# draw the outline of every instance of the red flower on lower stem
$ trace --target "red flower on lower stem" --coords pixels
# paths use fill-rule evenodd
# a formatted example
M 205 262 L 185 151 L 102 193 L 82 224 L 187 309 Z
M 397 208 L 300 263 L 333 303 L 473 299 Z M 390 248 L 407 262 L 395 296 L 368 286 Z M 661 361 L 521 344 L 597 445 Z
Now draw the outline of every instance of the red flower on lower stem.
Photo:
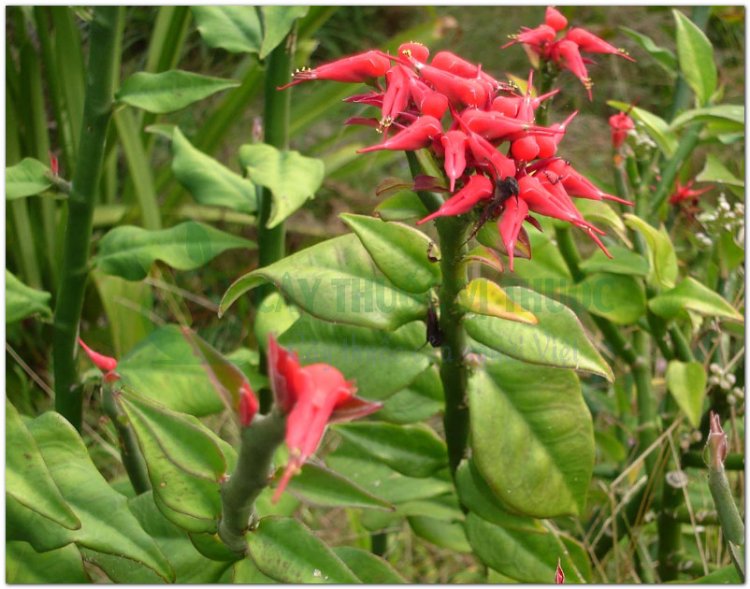
M 328 424 L 362 417 L 380 409 L 382 404 L 365 401 L 355 397 L 356 387 L 353 382 L 346 380 L 339 370 L 332 366 L 321 363 L 301 367 L 295 354 L 278 345 L 274 337 L 269 335 L 268 350 L 268 372 L 277 406 L 287 417 L 285 438 L 289 453 L 289 460 L 271 501 L 277 502 L 291 478 L 298 473 L 305 462 L 318 448 Z
M 78 342 L 91 360 L 103 374 L 103 377 L 106 382 L 114 382 L 120 379 L 120 375 L 115 371 L 118 363 L 117 359 L 98 353 L 85 344 L 81 338 L 78 338 Z
M 700 189 L 691 189 L 696 180 L 692 179 L 684 185 L 681 184 L 679 180 L 676 181 L 674 191 L 669 198 L 669 203 L 675 205 L 676 205 L 684 201 L 691 201 L 695 204 L 697 204 L 699 197 L 713 188 L 713 185 Z

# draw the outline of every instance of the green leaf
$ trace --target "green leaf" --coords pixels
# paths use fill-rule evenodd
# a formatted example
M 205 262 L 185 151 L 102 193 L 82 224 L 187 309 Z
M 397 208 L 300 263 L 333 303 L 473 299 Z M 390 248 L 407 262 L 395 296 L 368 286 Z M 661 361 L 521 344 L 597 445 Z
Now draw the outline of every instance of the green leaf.
M 548 233 L 544 233 L 533 230 L 528 233 L 531 249 L 531 259 L 516 258 L 514 273 L 527 282 L 536 285 L 543 284 L 557 286 L 572 280 L 570 273 L 556 243 L 550 237 Z
M 638 276 L 647 276 L 649 272 L 649 265 L 648 260 L 639 254 L 621 246 L 613 245 L 608 247 L 613 257 L 612 259 L 608 258 L 600 249 L 596 249 L 590 257 L 580 263 L 580 269 L 586 273 L 592 274 L 599 272 L 605 272 L 616 274 Z
M 534 315 L 510 299 L 505 291 L 495 283 L 485 278 L 478 278 L 473 280 L 458 293 L 457 303 L 467 311 L 479 314 L 532 325 L 536 325 L 539 321 Z
M 619 213 L 617 213 L 607 201 L 601 201 L 579 198 L 576 202 L 576 207 L 586 220 L 596 224 L 611 227 L 615 232 L 624 242 L 628 243 L 626 232 L 626 228 Z
M 229 579 L 221 579 L 218 583 L 226 584 L 230 582 L 234 584 L 256 584 L 267 585 L 279 582 L 269 577 L 261 572 L 250 557 L 246 556 L 243 560 L 237 561 L 229 571 L 231 575 Z
M 573 372 L 539 367 L 531 370 L 526 364 L 507 358 L 497 362 L 486 362 L 483 370 L 478 370 L 469 378 L 469 400 L 472 448 L 477 467 L 488 484 L 503 503 L 524 514 L 536 517 L 551 517 L 582 514 L 593 466 L 595 450 L 591 417 L 582 397 L 578 380 Z
M 168 325 L 151 333 L 148 338 L 140 343 L 126 356 L 120 360 L 117 369 L 122 378 L 122 383 L 126 389 L 144 398 L 154 400 L 174 410 L 200 416 L 222 411 L 225 407 L 221 397 L 217 393 L 200 359 L 193 354 L 190 344 L 186 340 L 179 327 Z
M 617 324 L 632 324 L 646 314 L 646 296 L 642 285 L 640 281 L 631 276 L 606 273 L 588 274 L 580 283 L 561 289 L 560 293 L 576 300 L 588 311 L 595 315 L 603 317 Z
M 745 123 L 745 110 L 744 105 L 734 104 L 721 104 L 702 108 L 692 109 L 682 113 L 673 120 L 670 125 L 672 129 L 678 129 L 696 121 L 711 123 L 715 122 L 725 124 L 729 123 L 726 130 L 744 131 Z
M 59 527 L 52 529 L 42 523 L 41 518 L 28 510 L 20 513 L 9 500 L 8 530 L 15 530 L 26 537 L 18 538 L 27 541 L 39 551 L 51 550 L 73 542 L 81 549 L 88 549 L 106 555 L 116 555 L 129 560 L 131 567 L 146 567 L 166 581 L 174 580 L 174 574 L 169 563 L 153 540 L 142 528 L 127 506 L 127 499 L 115 491 L 100 474 L 91 460 L 83 442 L 74 428 L 60 414 L 48 412 L 27 423 L 28 429 L 33 436 L 54 481 L 66 501 L 81 523 L 80 529 L 72 531 Z
M 528 289 L 519 286 L 506 289 L 512 299 L 533 313 L 540 322 L 536 325 L 528 325 L 492 317 L 470 314 L 463 320 L 469 335 L 482 344 L 498 352 L 526 362 L 563 368 L 571 368 L 600 375 L 611 381 L 614 380 L 612 370 L 589 340 L 579 320 L 569 308 L 562 304 Z
M 624 214 L 626 225 L 642 234 L 646 240 L 650 270 L 649 275 L 649 281 L 658 285 L 663 288 L 672 288 L 678 275 L 677 259 L 673 245 L 668 233 L 663 226 L 658 231 L 647 222 L 632 214 Z
M 6 446 L 8 450 L 6 454 L 6 493 L 31 510 L 59 525 L 71 530 L 78 530 L 82 523 L 68 505 L 58 489 L 46 465 L 32 436 L 14 406 L 6 399 Z
M 718 77 L 711 43 L 703 31 L 681 12 L 673 10 L 676 23 L 676 41 L 680 70 L 688 84 L 694 92 L 700 106 L 704 106 L 708 104 L 717 86 Z
M 732 187 L 744 188 L 744 180 L 735 176 L 721 161 L 719 158 L 712 154 L 707 154 L 705 164 L 703 169 L 695 179 L 699 182 L 717 182 Z
M 302 471 L 291 479 L 288 487 L 290 491 L 304 500 L 318 505 L 334 507 L 346 507 L 384 509 L 389 510 L 395 509 L 390 503 L 372 494 L 344 476 L 324 467 L 312 463 L 308 463 L 303 466 Z
M 257 210 L 256 188 L 250 181 L 233 172 L 214 159 L 195 148 L 185 137 L 179 129 L 175 127 L 172 136 L 172 151 L 173 155 L 172 170 L 178 182 L 186 188 L 200 204 L 212 206 L 222 206 L 238 212 L 253 213 Z
M 270 190 L 273 197 L 270 215 L 266 225 L 269 229 L 275 227 L 296 211 L 308 200 L 314 197 L 315 193 L 321 186 L 325 173 L 324 163 L 320 160 L 303 156 L 298 151 L 280 150 L 268 144 L 243 145 L 239 152 L 240 161 L 251 181 Z
M 116 100 L 144 110 L 148 112 L 160 114 L 174 112 L 182 109 L 193 103 L 226 89 L 237 87 L 241 84 L 236 81 L 207 76 L 180 70 L 171 70 L 158 73 L 138 72 L 132 75 L 124 81 L 116 94 Z
M 333 549 L 334 553 L 353 571 L 356 571 L 358 576 L 363 583 L 380 585 L 405 584 L 407 582 L 388 562 L 372 553 L 362 549 L 348 546 L 340 546 Z
M 153 263 L 159 260 L 178 270 L 191 270 L 201 267 L 223 252 L 232 249 L 256 247 L 253 242 L 224 232 L 207 225 L 193 221 L 188 221 L 167 229 L 150 231 L 134 226 L 120 226 L 109 231 L 100 241 L 98 253 L 94 258 L 94 262 L 100 271 L 130 280 L 140 280 L 146 277 Z
M 259 59 L 264 59 L 285 37 L 292 27 L 295 21 L 303 17 L 307 14 L 309 7 L 303 6 L 260 6 L 263 24 L 263 38 L 259 55 Z
M 379 215 L 384 221 L 403 221 L 415 219 L 421 219 L 430 213 L 419 198 L 417 194 L 411 191 L 401 191 L 380 202 L 375 209 L 375 213 Z
M 397 425 L 380 422 L 367 422 L 340 424 L 333 427 L 337 432 L 367 455 L 380 461 L 401 473 L 413 477 L 426 477 L 447 466 L 447 450 L 444 442 L 427 425 Z
M 6 168 L 5 187 L 7 201 L 39 194 L 52 186 L 48 176 L 51 173 L 49 168 L 36 159 L 30 158 L 24 158 L 20 163 Z
M 394 505 L 398 505 L 414 501 L 431 498 L 451 492 L 453 486 L 447 479 L 435 477 L 419 478 L 404 476 L 383 463 L 374 460 L 348 441 L 344 441 L 336 450 L 326 456 L 326 462 L 329 467 L 343 475 L 371 493 Z
M 440 283 L 441 275 L 439 264 L 430 260 L 427 255 L 436 247 L 434 242 L 421 232 L 404 224 L 393 222 L 387 222 L 368 216 L 348 214 L 343 214 L 339 217 L 353 230 L 369 253 L 378 267 L 393 284 L 404 291 L 417 294 L 425 292 Z
M 419 375 L 408 387 L 396 393 L 385 400 L 383 408 L 377 414 L 378 418 L 389 422 L 398 424 L 425 421 L 443 408 L 444 404 L 444 398 L 442 385 L 436 367 L 430 367 Z
M 220 304 L 220 314 L 225 313 L 227 308 L 244 293 L 266 282 L 273 282 L 288 299 L 312 315 L 324 320 L 387 330 L 393 330 L 406 323 L 425 317 L 427 310 L 425 297 L 419 297 L 396 289 L 386 281 L 357 237 L 350 234 L 331 239 L 291 255 L 271 265 L 254 270 L 235 281 L 226 292 Z
M 663 119 L 656 115 L 650 112 L 621 101 L 609 100 L 607 104 L 616 109 L 623 111 L 629 111 L 633 119 L 641 123 L 649 135 L 654 141 L 662 152 L 668 157 L 673 156 L 678 144 L 678 139 L 676 134 L 670 129 L 670 125 Z
M 216 583 L 231 563 L 209 559 L 196 549 L 187 533 L 164 517 L 154 502 L 153 492 L 149 491 L 135 497 L 129 501 L 129 507 L 144 529 L 157 543 L 164 554 L 168 554 L 170 562 L 175 572 L 175 583 L 180 584 L 207 583 Z
M 663 47 L 656 45 L 651 38 L 630 28 L 621 26 L 620 29 L 621 30 L 654 58 L 657 63 L 672 77 L 676 76 L 678 64 L 677 59 L 673 52 Z
M 358 387 L 358 395 L 367 399 L 382 400 L 407 386 L 430 365 L 430 358 L 424 349 L 425 339 L 424 325 L 420 322 L 409 323 L 391 332 L 387 332 L 320 321 L 305 314 L 280 337 L 280 343 L 298 353 L 302 364 L 327 363 L 337 367 L 347 379 L 354 379 Z
M 706 393 L 707 376 L 703 365 L 699 362 L 682 362 L 675 360 L 669 362 L 666 376 L 667 388 L 681 409 L 687 416 L 691 424 L 697 428 L 700 424 L 701 417 L 703 412 L 703 403 Z
M 667 319 L 672 319 L 680 316 L 686 311 L 697 313 L 704 316 L 713 316 L 735 321 L 742 322 L 744 317 L 728 302 L 717 293 L 689 276 L 682 281 L 674 288 L 654 298 L 649 301 L 649 308 L 656 314 Z
M 562 534 L 557 537 L 539 522 L 526 518 L 521 518 L 508 514 L 506 526 L 495 525 L 484 520 L 473 513 L 469 513 L 466 519 L 466 528 L 467 536 L 476 554 L 484 563 L 508 577 L 522 582 L 550 584 L 554 582 L 557 563 L 559 558 L 566 573 L 566 583 L 587 582 L 590 577 L 590 571 L 587 554 L 582 546 L 570 538 L 564 538 Z
M 22 584 L 46 585 L 59 583 L 72 584 L 80 584 L 91 583 L 84 569 L 81 555 L 76 546 L 71 544 L 61 548 L 41 553 L 36 552 L 31 545 L 25 542 L 6 542 L 6 582 L 11 585 Z
M 709 584 L 713 585 L 730 584 L 734 584 L 738 585 L 743 583 L 743 579 L 741 579 L 734 565 L 729 565 L 716 570 L 706 575 L 690 581 L 685 581 L 686 583 L 695 584 Z
M 261 520 L 256 530 L 248 533 L 247 537 L 250 556 L 257 566 L 265 575 L 284 583 L 314 583 L 318 584 L 341 583 L 357 584 L 361 581 L 329 548 L 302 524 L 294 519 L 277 517 L 266 517 Z
M 472 553 L 472 548 L 468 541 L 462 524 L 457 522 L 450 522 L 427 516 L 410 516 L 408 519 L 410 526 L 416 535 L 436 545 L 446 549 L 460 553 Z
M 556 565 L 556 561 L 544 555 L 557 554 L 560 558 L 564 569 L 568 575 L 567 582 L 579 582 L 590 581 L 591 573 L 588 556 L 582 546 L 572 538 L 556 532 L 554 528 L 532 518 L 511 514 L 498 502 L 492 491 L 480 474 L 472 460 L 464 460 L 456 471 L 456 485 L 462 504 L 466 506 L 471 513 L 469 517 L 479 516 L 474 521 L 466 523 L 470 541 L 474 544 L 477 554 L 490 566 L 500 566 L 505 575 L 518 575 L 518 566 L 524 566 L 527 575 L 537 576 L 541 582 L 541 576 L 548 574 L 547 570 L 542 571 L 537 568 L 540 563 L 529 559 L 529 557 L 540 559 L 546 570 L 550 561 Z M 490 530 L 492 536 L 496 535 L 502 539 L 501 546 L 505 546 L 512 554 L 520 554 L 523 562 L 514 564 L 490 553 L 490 549 L 486 547 L 487 540 L 479 530 Z
M 191 532 L 203 532 L 214 533 L 221 513 L 220 482 L 227 472 L 227 464 L 214 435 L 193 416 L 177 413 L 120 393 L 116 400 L 125 414 L 137 438 L 139 447 L 145 460 L 157 505 L 164 516 L 177 525 Z
M 277 339 L 286 332 L 301 316 L 300 312 L 293 306 L 287 305 L 282 296 L 277 292 L 273 292 L 266 296 L 257 308 L 253 329 L 260 348 L 266 350 L 269 335 L 273 334 Z
M 192 10 L 200 35 L 208 46 L 214 48 L 221 48 L 234 53 L 258 53 L 261 47 L 262 39 L 261 24 L 257 8 L 252 6 L 193 6 Z
M 49 302 L 51 298 L 50 293 L 32 288 L 24 284 L 6 269 L 5 272 L 5 320 L 6 324 L 15 322 L 35 314 L 39 314 L 46 319 L 52 319 L 52 311 L 49 306 Z

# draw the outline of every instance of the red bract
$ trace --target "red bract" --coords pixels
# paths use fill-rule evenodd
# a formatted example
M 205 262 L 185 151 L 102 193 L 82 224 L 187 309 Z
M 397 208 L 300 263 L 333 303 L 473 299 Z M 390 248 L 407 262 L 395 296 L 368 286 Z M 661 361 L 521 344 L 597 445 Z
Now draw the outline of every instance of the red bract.
M 287 416 L 285 440 L 289 451 L 289 460 L 272 500 L 277 502 L 291 478 L 298 472 L 306 461 L 318 448 L 328 423 L 353 419 L 367 415 L 381 408 L 381 403 L 371 403 L 355 397 L 356 387 L 352 382 L 346 381 L 342 374 L 332 366 L 320 363 L 301 367 L 296 356 L 279 345 L 273 336 L 269 336 L 268 349 L 268 371 L 277 407 Z
M 427 148 L 442 165 L 448 182 L 435 178 L 426 190 L 452 192 L 439 208 L 417 222 L 422 224 L 441 217 L 463 215 L 478 209 L 477 221 L 471 236 L 487 221 L 496 221 L 503 245 L 509 258 L 512 271 L 515 244 L 525 232 L 522 226 L 525 221 L 540 229 L 539 223 L 530 212 L 566 221 L 582 229 L 609 255 L 599 237 L 603 232 L 587 222 L 576 208 L 571 197 L 614 200 L 631 204 L 601 190 L 556 155 L 560 144 L 577 112 L 570 114 L 564 121 L 547 126 L 536 125 L 536 113 L 541 104 L 559 91 L 555 89 L 535 97 L 532 71 L 523 94 L 483 72 L 480 67 L 448 51 L 440 51 L 428 64 L 429 52 L 422 44 L 404 44 L 393 57 L 376 53 L 394 63 L 384 71 L 385 83 L 376 85 L 378 91 L 355 96 L 347 100 L 381 109 L 381 119 L 360 116 L 347 122 L 380 128 L 392 126 L 400 131 L 378 144 L 359 150 L 361 154 L 384 149 L 409 151 Z M 547 12 L 546 23 L 534 29 L 524 29 L 514 41 L 533 47 L 546 59 L 554 59 L 583 79 L 587 75 L 579 45 L 569 38 L 556 39 L 558 32 L 566 27 L 566 19 L 551 7 Z M 573 28 L 572 38 L 581 40 L 584 47 L 602 50 L 606 48 Z M 524 254 L 528 256 L 529 248 L 523 247 Z
M 545 16 L 545 23 L 533 29 L 524 27 L 520 33 L 511 36 L 511 41 L 501 48 L 505 48 L 517 43 L 521 43 L 543 61 L 552 62 L 560 68 L 570 70 L 583 84 L 586 89 L 590 100 L 592 83 L 587 71 L 586 65 L 592 61 L 581 56 L 581 52 L 617 55 L 629 60 L 634 61 L 623 49 L 617 48 L 585 29 L 578 27 L 570 28 L 563 37 L 558 39 L 558 33 L 563 32 L 568 23 L 567 19 L 553 7 L 548 7 Z
M 390 60 L 378 51 L 368 51 L 361 54 L 345 58 L 310 69 L 297 70 L 293 75 L 293 81 L 277 89 L 282 90 L 306 81 L 317 80 L 325 80 L 350 83 L 358 83 L 367 82 L 384 75 L 390 67 Z
M 613 147 L 617 149 L 623 144 L 629 132 L 635 128 L 634 120 L 625 112 L 612 115 L 609 119 L 609 124 L 611 132 L 611 139 Z
M 108 382 L 115 382 L 121 377 L 115 372 L 118 362 L 115 358 L 104 355 L 97 352 L 88 347 L 81 338 L 77 338 L 79 343 L 92 362 L 96 365 L 103 374 L 104 380 Z
M 238 412 L 240 422 L 243 428 L 251 425 L 252 421 L 258 410 L 259 406 L 258 401 L 249 384 L 245 382 L 243 383 L 240 391 Z
M 675 205 L 681 202 L 691 200 L 696 204 L 700 196 L 713 188 L 713 185 L 700 189 L 692 189 L 695 180 L 690 180 L 686 185 L 682 185 L 678 179 L 675 183 L 675 190 L 669 198 L 669 203 Z

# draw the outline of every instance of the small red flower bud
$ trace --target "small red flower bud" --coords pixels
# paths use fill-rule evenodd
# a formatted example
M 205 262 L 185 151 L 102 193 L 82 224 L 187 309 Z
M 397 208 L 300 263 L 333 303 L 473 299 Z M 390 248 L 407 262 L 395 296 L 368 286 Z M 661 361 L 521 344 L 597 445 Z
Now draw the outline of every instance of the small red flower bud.
M 48 155 L 50 163 L 50 169 L 54 177 L 59 175 L 59 162 L 57 158 L 52 151 L 48 151 Z
M 562 67 L 571 71 L 582 83 L 586 89 L 590 100 L 592 100 L 591 89 L 593 85 L 589 76 L 583 59 L 580 53 L 578 44 L 570 40 L 565 39 L 555 44 L 553 52 L 553 59 Z
M 516 160 L 525 161 L 530 161 L 537 157 L 539 153 L 539 146 L 534 136 L 526 136 L 514 141 L 511 146 L 511 153 Z
M 416 121 L 389 139 L 380 144 L 364 148 L 357 151 L 357 153 L 366 153 L 374 151 L 386 149 L 386 150 L 411 151 L 420 149 L 428 145 L 432 139 L 442 133 L 442 127 L 439 121 L 435 118 L 431 116 L 423 116 L 416 119 Z
M 479 202 L 491 198 L 494 192 L 494 183 L 485 176 L 477 174 L 470 177 L 465 186 L 449 199 L 445 201 L 438 210 L 417 222 L 417 226 L 423 224 L 438 217 L 460 215 L 469 211 Z
M 440 120 L 449 107 L 449 100 L 442 94 L 433 90 L 422 81 L 413 77 L 410 80 L 410 86 L 411 96 L 419 111 L 423 115 L 428 115 Z
M 550 135 L 555 133 L 556 131 L 541 127 L 533 126 L 526 122 L 509 117 L 495 111 L 486 111 L 469 109 L 460 116 L 468 129 L 476 133 L 489 140 L 500 140 L 507 139 L 516 134 L 524 134 L 528 132 Z
M 555 156 L 557 149 L 557 142 L 555 136 L 535 136 L 534 138 L 539 149 L 537 156 L 539 158 L 549 158 Z
M 452 130 L 441 136 L 441 143 L 445 151 L 444 168 L 447 176 L 450 180 L 450 191 L 453 192 L 455 188 L 455 182 L 463 173 L 466 167 L 466 157 L 465 157 L 467 137 L 461 130 Z
M 609 124 L 611 131 L 611 139 L 613 147 L 617 149 L 623 144 L 627 136 L 628 132 L 634 129 L 635 125 L 633 119 L 626 113 L 623 112 L 613 115 L 609 119 Z
M 555 584 L 564 584 L 565 580 L 565 575 L 563 569 L 562 569 L 560 560 L 558 557 L 558 561 L 556 569 L 555 578 Z
M 547 24 L 542 24 L 535 28 L 531 29 L 526 27 L 509 42 L 502 47 L 503 49 L 517 43 L 520 43 L 534 47 L 540 47 L 553 41 L 556 36 L 556 30 Z
M 582 28 L 574 27 L 566 33 L 565 38 L 573 42 L 579 46 L 580 50 L 591 53 L 610 54 L 618 55 L 632 61 L 636 61 L 631 57 L 622 49 L 617 48 L 590 32 Z
M 523 220 L 528 216 L 529 210 L 528 204 L 521 198 L 510 197 L 505 203 L 504 210 L 498 224 L 498 229 L 507 253 L 509 260 L 509 268 L 513 272 L 514 264 L 514 252 L 517 239 L 522 227 Z
M 516 117 L 520 103 L 522 98 L 518 96 L 498 96 L 493 101 L 491 105 L 491 110 L 498 112 L 506 116 L 514 118 Z
M 478 134 L 469 132 L 467 142 L 472 155 L 478 164 L 483 164 L 488 165 L 488 171 L 496 181 L 508 177 L 515 177 L 516 173 L 516 163 L 511 159 L 501 153 L 488 141 Z
M 385 75 L 386 79 L 386 90 L 383 96 L 382 109 L 382 117 L 380 123 L 382 127 L 389 127 L 392 123 L 406 107 L 410 98 L 410 78 L 414 77 L 414 73 L 403 65 L 395 65 L 388 70 Z
M 441 51 L 436 54 L 430 64 L 435 67 L 466 78 L 477 78 L 485 82 L 489 85 L 490 93 L 501 87 L 501 83 L 490 75 L 482 71 L 481 67 L 470 62 L 449 51 Z
M 722 428 L 720 416 L 711 410 L 710 415 L 710 429 L 706 445 L 709 457 L 708 466 L 713 470 L 724 471 L 724 464 L 728 451 L 728 447 L 727 436 Z
M 118 362 L 115 358 L 104 355 L 97 352 L 88 347 L 80 337 L 78 341 L 81 346 L 90 359 L 104 375 L 106 382 L 113 382 L 119 379 L 119 375 L 114 372 L 116 370 Z
M 573 196 L 595 200 L 609 200 L 621 203 L 632 207 L 634 203 L 604 192 L 597 187 L 589 180 L 584 176 L 578 172 L 568 163 L 561 159 L 548 163 L 546 169 L 559 175 L 562 184 L 569 195 Z
M 259 403 L 249 384 L 245 382 L 242 386 L 240 393 L 238 411 L 241 427 L 249 427 L 259 408 Z
M 380 52 L 372 50 L 342 59 L 310 69 L 299 70 L 293 74 L 293 81 L 276 89 L 282 90 L 306 81 L 315 80 L 325 80 L 349 83 L 358 83 L 367 82 L 375 78 L 383 76 L 390 68 L 390 60 Z
M 563 30 L 568 24 L 568 21 L 558 10 L 551 6 L 546 8 L 545 19 L 545 24 L 549 26 L 558 32 Z
M 430 52 L 426 46 L 418 42 L 409 42 L 400 45 L 397 52 L 399 56 L 405 57 L 407 59 L 412 57 L 418 61 L 424 63 L 428 60 Z
M 437 91 L 445 95 L 452 104 L 477 107 L 486 105 L 490 95 L 486 84 L 477 79 L 465 78 L 430 65 L 416 64 L 419 75 Z

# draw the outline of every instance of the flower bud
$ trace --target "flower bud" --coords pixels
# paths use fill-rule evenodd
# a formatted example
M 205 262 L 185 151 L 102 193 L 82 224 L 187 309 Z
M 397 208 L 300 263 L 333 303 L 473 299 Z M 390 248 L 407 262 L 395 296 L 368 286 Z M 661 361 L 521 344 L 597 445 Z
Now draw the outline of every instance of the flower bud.
M 549 26 L 558 32 L 562 31 L 568 24 L 567 18 L 562 15 L 558 10 L 551 6 L 546 8 L 545 19 L 545 24 Z

